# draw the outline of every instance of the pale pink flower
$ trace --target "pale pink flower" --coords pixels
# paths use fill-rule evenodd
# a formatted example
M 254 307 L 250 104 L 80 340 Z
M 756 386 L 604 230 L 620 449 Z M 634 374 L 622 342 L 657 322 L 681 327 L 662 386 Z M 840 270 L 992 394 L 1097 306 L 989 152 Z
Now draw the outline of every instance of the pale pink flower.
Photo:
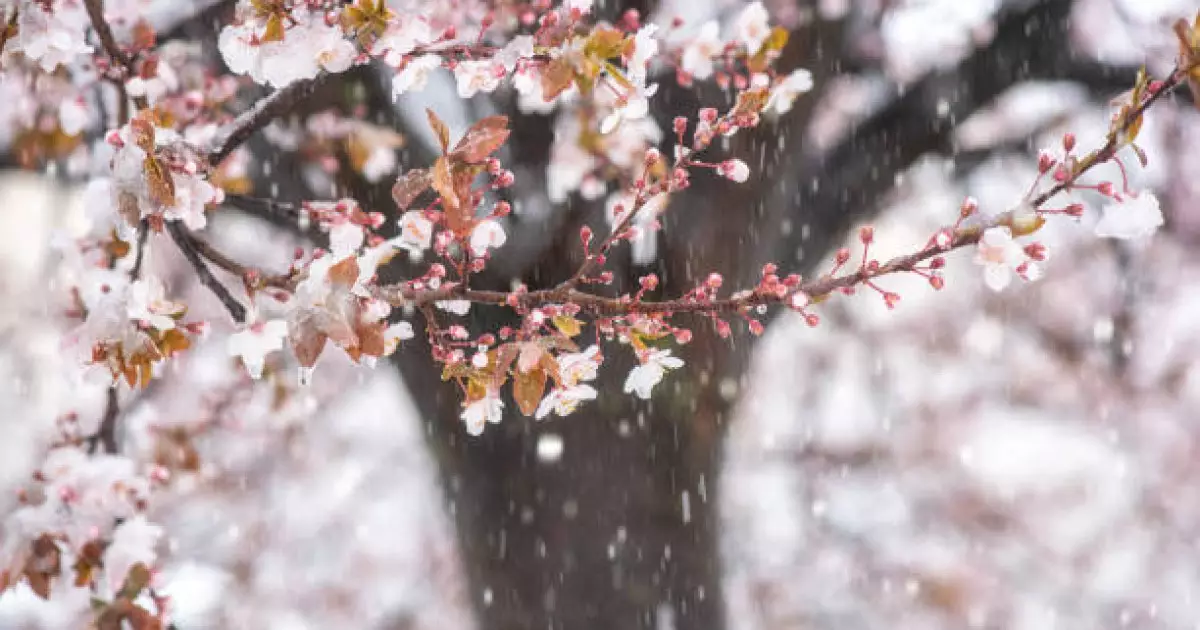
M 744 8 L 737 18 L 735 24 L 736 40 L 747 48 L 748 53 L 752 55 L 757 53 L 770 35 L 769 15 L 762 3 L 756 1 Z
M 103 562 L 109 588 L 115 592 L 119 590 L 124 583 L 129 571 L 137 564 L 143 564 L 147 569 L 151 569 L 158 556 L 156 547 L 163 534 L 163 528 L 147 521 L 144 515 L 139 514 L 122 522 L 113 532 L 110 544 L 105 548 Z
M 495 391 L 489 391 L 483 398 L 464 405 L 461 416 L 469 434 L 476 436 L 481 435 L 487 423 L 498 423 L 502 421 L 504 404 Z
M 748 179 L 750 172 L 748 165 L 743 161 L 739 159 L 731 159 L 723 161 L 718 167 L 718 170 L 721 175 L 733 181 L 740 183 L 744 183 Z
M 681 59 L 681 69 L 693 77 L 702 80 L 709 78 L 713 73 L 713 58 L 722 53 L 724 45 L 719 36 L 720 25 L 714 20 L 704 24 L 697 35 L 684 49 Z
M 481 257 L 485 255 L 489 249 L 494 249 L 503 246 L 506 241 L 506 234 L 502 226 L 494 220 L 487 219 L 480 222 L 473 230 L 470 239 L 470 248 L 474 256 Z
M 1118 202 L 1108 204 L 1103 207 L 1103 216 L 1095 227 L 1095 234 L 1102 238 L 1139 239 L 1153 235 L 1165 222 L 1157 197 L 1149 191 L 1143 191 L 1136 195 L 1126 195 Z
M 535 418 L 542 419 L 552 412 L 560 416 L 565 416 L 575 411 L 583 401 L 596 399 L 597 390 L 589 385 L 575 385 L 565 388 L 552 390 L 540 403 L 535 412 Z
M 372 46 L 370 52 L 374 56 L 382 56 L 384 62 L 391 66 L 398 66 L 403 60 L 404 56 L 412 52 L 418 47 L 431 43 L 437 39 L 424 16 L 409 17 L 400 15 L 393 24 Z
M 442 61 L 440 56 L 429 54 L 416 57 L 394 76 L 392 86 L 392 95 L 394 99 L 407 92 L 418 92 L 424 90 L 427 85 L 429 76 L 434 70 L 441 67 Z
M 805 69 L 796 69 L 772 89 L 766 106 L 766 110 L 772 110 L 778 115 L 783 115 L 790 111 L 797 97 L 811 90 L 814 84 L 811 72 Z
M 470 98 L 479 92 L 490 93 L 497 88 L 504 71 L 503 67 L 490 60 L 469 60 L 458 63 L 454 70 L 457 86 L 457 93 L 460 98 Z
M 1027 257 L 1021 246 L 1013 240 L 1010 229 L 1006 227 L 993 227 L 986 230 L 979 241 L 974 262 L 984 266 L 984 276 L 985 284 L 994 291 L 1000 291 L 1007 287 L 1011 280 L 1011 273 L 1026 262 Z
M 257 322 L 248 326 L 244 329 L 231 335 L 228 341 L 228 350 L 231 356 L 235 356 L 240 358 L 251 378 L 257 379 L 261 378 L 266 356 L 283 348 L 284 341 L 288 333 L 287 321 L 281 320 L 271 320 L 266 322 Z
M 646 399 L 651 398 L 652 389 L 661 381 L 668 370 L 678 369 L 684 365 L 683 360 L 672 356 L 671 350 L 655 350 L 649 351 L 642 360 L 642 363 L 631 370 L 625 381 L 623 389 L 625 393 L 635 393 L 639 398 Z
M 401 232 L 400 239 L 397 245 L 414 253 L 420 253 L 429 248 L 432 242 L 433 230 L 433 224 L 419 211 L 407 211 L 399 221 Z

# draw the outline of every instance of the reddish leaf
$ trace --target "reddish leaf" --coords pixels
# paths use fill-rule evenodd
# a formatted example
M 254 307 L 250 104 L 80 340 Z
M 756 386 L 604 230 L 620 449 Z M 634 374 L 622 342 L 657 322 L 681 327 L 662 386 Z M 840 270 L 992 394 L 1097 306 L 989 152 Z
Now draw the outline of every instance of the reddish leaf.
M 289 330 L 289 339 L 293 352 L 302 367 L 312 367 L 316 362 L 322 351 L 328 339 L 327 335 L 309 324 L 305 324 Z
M 462 215 L 462 203 L 456 188 L 449 161 L 446 157 L 439 157 L 435 163 L 433 169 L 432 186 L 440 196 L 447 220 L 447 227 L 461 235 L 465 225 L 465 219 Z
M 144 167 L 151 200 L 157 205 L 165 207 L 175 207 L 175 186 L 171 175 L 158 159 L 152 155 L 148 155 L 144 161 Z
M 392 190 L 393 197 L 400 209 L 405 209 L 422 193 L 430 187 L 434 176 L 426 169 L 416 169 L 408 171 L 398 179 Z
M 441 119 L 435 114 L 433 109 L 426 109 L 428 119 L 431 127 L 438 138 L 443 154 L 445 154 L 449 145 L 449 129 Z
M 543 67 L 541 75 L 541 83 L 543 95 L 543 100 L 549 102 L 571 86 L 574 79 L 574 71 L 569 61 L 561 57 L 553 59 Z
M 510 134 L 508 127 L 508 118 L 504 116 L 491 116 L 481 120 L 474 125 L 455 146 L 452 156 L 456 159 L 468 163 L 477 163 L 483 161 L 503 144 Z
M 513 386 L 513 396 L 522 412 L 525 416 L 533 416 L 542 398 L 547 378 L 546 372 L 541 369 L 536 369 L 526 373 L 518 373 L 514 375 Z

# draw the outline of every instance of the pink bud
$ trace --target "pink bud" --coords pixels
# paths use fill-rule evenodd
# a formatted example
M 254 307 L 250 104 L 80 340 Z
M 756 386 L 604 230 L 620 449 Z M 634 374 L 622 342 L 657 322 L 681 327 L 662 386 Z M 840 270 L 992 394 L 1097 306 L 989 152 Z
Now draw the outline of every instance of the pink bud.
M 882 296 L 885 302 L 886 306 L 890 309 L 894 309 L 897 305 L 900 300 L 900 295 L 896 293 L 890 292 L 885 292 Z
M 930 260 L 930 268 L 935 269 L 940 269 L 945 267 L 945 258 L 938 256 Z
M 1112 183 L 1108 181 L 1104 181 L 1097 185 L 1097 189 L 1101 194 L 1109 197 L 1113 196 L 1115 191 Z
M 727 321 L 717 319 L 715 322 L 717 333 L 719 337 L 724 339 L 729 337 L 731 333 L 731 328 Z
M 581 241 L 586 248 L 590 243 L 593 237 L 593 232 L 589 225 L 585 225 L 580 228 L 580 237 Z
M 1085 208 L 1082 203 L 1072 203 L 1067 206 L 1064 211 L 1067 215 L 1078 218 L 1084 214 Z
M 761 336 L 764 331 L 764 326 L 760 321 L 756 320 L 751 320 L 748 322 L 748 326 L 751 333 L 756 336 Z
M 874 232 L 872 226 L 862 226 L 859 231 L 859 240 L 865 245 L 873 242 Z
M 512 210 L 511 204 L 506 201 L 500 201 L 495 204 L 493 214 L 497 217 L 503 217 L 509 215 Z
M 1063 147 L 1065 151 L 1069 153 L 1073 150 L 1076 144 L 1076 136 L 1072 133 L 1067 133 L 1063 136 L 1062 143 Z
M 1048 172 L 1056 162 L 1056 160 L 1048 151 L 1043 150 L 1039 153 L 1038 160 L 1038 168 L 1040 173 L 1044 174 Z
M 940 290 L 944 288 L 945 282 L 942 276 L 937 275 L 929 276 L 929 282 L 932 287 L 936 290 Z
M 721 275 L 715 272 L 708 275 L 705 281 L 706 286 L 713 289 L 716 289 L 721 287 L 723 283 L 723 279 Z
M 645 290 L 651 291 L 657 288 L 659 281 L 656 274 L 649 274 L 640 278 L 639 281 L 640 286 Z
M 806 324 L 810 327 L 815 327 L 820 324 L 820 319 L 818 315 L 811 313 L 804 315 Z
M 766 263 L 762 268 L 761 274 L 765 277 L 765 276 L 772 275 L 776 273 L 778 268 L 776 264 L 772 263 Z
M 681 135 L 685 133 L 688 125 L 688 122 L 686 118 L 682 116 L 679 116 L 673 119 L 673 126 L 674 130 L 677 135 Z
M 967 197 L 963 202 L 960 208 L 960 217 L 965 218 L 969 217 L 978 210 L 978 203 L 976 199 L 972 197 Z
M 682 328 L 674 330 L 674 337 L 677 343 L 682 344 L 688 344 L 692 339 L 692 333 L 689 329 Z
M 711 124 L 717 120 L 718 112 L 715 108 L 702 108 L 699 112 L 699 118 L 706 123 Z
M 849 249 L 845 248 L 840 248 L 837 252 L 835 256 L 835 263 L 839 266 L 846 264 L 849 260 L 851 255 Z

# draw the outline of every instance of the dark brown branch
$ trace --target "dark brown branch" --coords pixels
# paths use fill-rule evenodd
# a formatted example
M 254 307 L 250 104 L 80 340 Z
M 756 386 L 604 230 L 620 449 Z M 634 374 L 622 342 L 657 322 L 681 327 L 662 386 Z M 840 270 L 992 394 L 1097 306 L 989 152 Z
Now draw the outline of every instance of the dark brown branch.
M 116 426 L 119 413 L 118 399 L 116 385 L 108 387 L 104 414 L 96 432 L 87 438 L 88 452 L 95 453 L 98 446 L 102 446 L 105 453 L 114 454 L 118 451 L 116 436 Z
M 238 324 L 246 321 L 247 313 L 246 309 L 212 273 L 202 258 L 197 248 L 197 240 L 179 221 L 166 221 L 166 227 L 175 243 L 196 272 L 199 279 L 220 301 Z
M 211 166 L 217 165 L 256 132 L 291 110 L 299 103 L 310 96 L 321 84 L 327 75 L 322 74 L 313 79 L 296 81 L 281 89 L 274 92 L 255 103 L 250 109 L 240 115 L 226 127 L 219 142 L 208 154 L 208 161 Z
M 136 243 L 136 250 L 134 264 L 129 273 L 130 280 L 137 280 L 140 276 L 145 257 L 145 250 L 147 246 L 149 231 L 149 223 L 147 219 L 141 219 L 139 222 Z
M 123 102 L 125 98 L 124 80 L 134 75 L 133 59 L 124 52 L 117 42 L 110 25 L 103 15 L 103 0 L 85 0 L 84 3 L 93 28 L 96 32 L 103 48 L 113 62 L 118 65 L 123 72 L 123 76 L 119 80 L 118 90 Z M 139 96 L 133 99 L 136 107 L 140 110 L 148 107 L 148 103 L 145 97 Z M 121 125 L 126 121 L 122 120 Z

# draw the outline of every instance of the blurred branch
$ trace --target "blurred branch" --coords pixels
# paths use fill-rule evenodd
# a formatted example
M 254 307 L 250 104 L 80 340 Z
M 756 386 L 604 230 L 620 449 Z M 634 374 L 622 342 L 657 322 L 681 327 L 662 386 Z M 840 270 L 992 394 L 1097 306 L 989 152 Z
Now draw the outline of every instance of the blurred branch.
M 87 438 L 88 452 L 95 453 L 97 446 L 102 446 L 105 453 L 114 454 L 119 450 L 115 436 L 117 420 L 119 413 L 118 399 L 116 385 L 108 387 L 104 414 L 96 433 Z

